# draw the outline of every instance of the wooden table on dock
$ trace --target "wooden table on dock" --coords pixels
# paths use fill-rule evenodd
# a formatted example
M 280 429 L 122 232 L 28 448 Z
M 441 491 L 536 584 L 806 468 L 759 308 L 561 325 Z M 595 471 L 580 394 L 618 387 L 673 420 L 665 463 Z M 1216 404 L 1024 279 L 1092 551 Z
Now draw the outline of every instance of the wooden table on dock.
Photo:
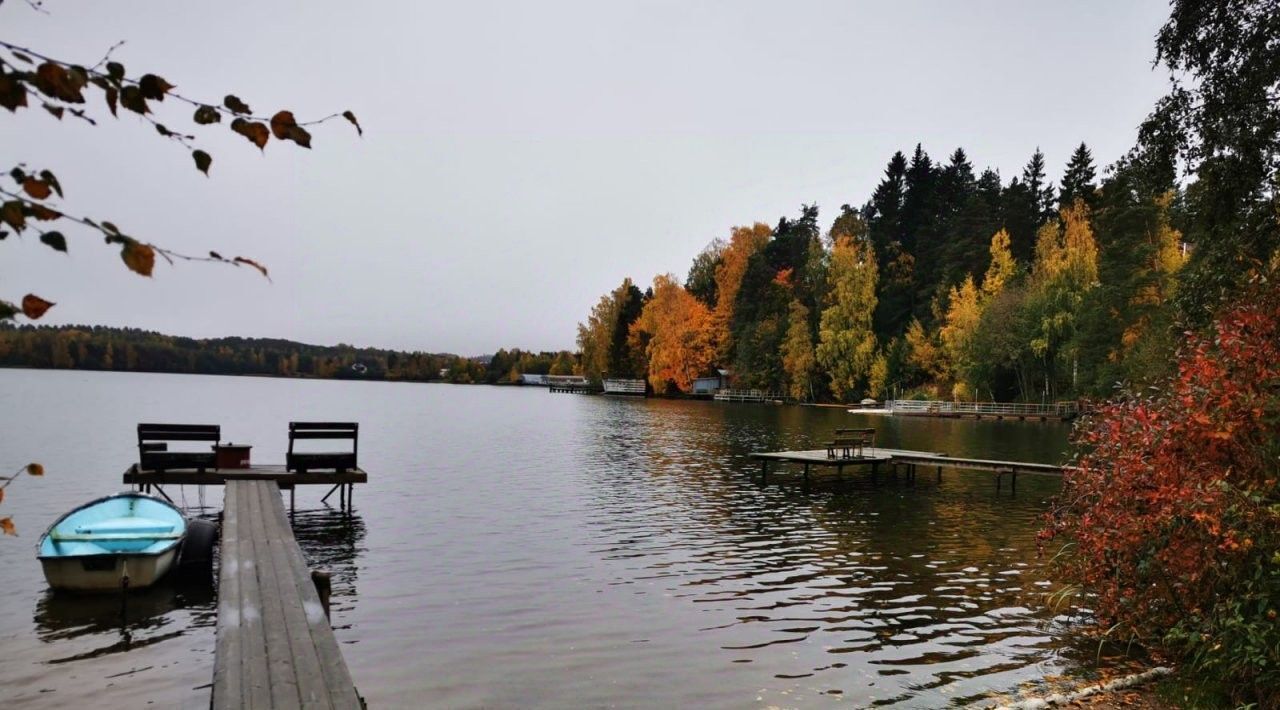
M 270 479 L 226 480 L 221 542 L 216 649 L 212 701 L 213 710 L 236 708 L 362 708 L 360 700 L 284 510 L 277 482 Z

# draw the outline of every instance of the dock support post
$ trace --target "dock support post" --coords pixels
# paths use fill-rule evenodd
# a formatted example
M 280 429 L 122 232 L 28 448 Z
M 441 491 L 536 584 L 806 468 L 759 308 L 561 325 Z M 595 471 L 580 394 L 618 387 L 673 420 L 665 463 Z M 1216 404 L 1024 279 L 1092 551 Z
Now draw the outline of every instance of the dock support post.
M 1017 472 L 1015 471 L 1011 471 L 1011 492 L 1016 490 Z
M 999 471 L 998 470 L 997 474 L 997 491 L 1001 491 L 1003 472 Z
M 317 569 L 311 571 L 311 578 L 320 600 L 326 619 L 330 618 L 331 576 L 329 570 Z
M 878 476 L 879 462 L 877 461 L 872 463 L 871 471 L 872 473 L 872 481 L 875 485 L 878 481 Z
M 942 467 L 938 466 L 936 469 L 936 473 L 937 483 L 941 484 L 942 480 Z
M 331 495 L 340 488 L 342 484 L 339 484 L 332 487 L 322 498 L 321 503 L 326 502 Z
M 810 464 L 805 463 L 803 469 L 803 476 L 804 488 L 807 490 L 809 486 L 809 480 Z
M 290 511 L 291 513 L 295 511 L 295 496 L 296 486 L 291 486 L 289 490 L 290 490 Z
M 761 480 L 762 484 L 767 484 L 767 471 L 768 461 L 762 458 L 761 463 Z

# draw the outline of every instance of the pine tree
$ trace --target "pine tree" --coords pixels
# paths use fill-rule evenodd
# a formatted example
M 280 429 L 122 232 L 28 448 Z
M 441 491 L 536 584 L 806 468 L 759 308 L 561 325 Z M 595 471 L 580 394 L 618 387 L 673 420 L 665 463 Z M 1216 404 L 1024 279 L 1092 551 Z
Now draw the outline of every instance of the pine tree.
M 1023 182 L 1028 188 L 1032 211 L 1036 214 L 1039 224 L 1056 216 L 1056 204 L 1054 198 L 1054 185 L 1045 182 L 1045 158 L 1038 146 L 1023 171 Z
M 1096 193 L 1097 187 L 1095 183 L 1096 172 L 1091 152 L 1083 141 L 1074 152 L 1068 164 L 1063 176 L 1059 193 L 1059 209 L 1066 209 L 1072 206 L 1076 198 L 1083 200 L 1091 208 L 1096 207 Z

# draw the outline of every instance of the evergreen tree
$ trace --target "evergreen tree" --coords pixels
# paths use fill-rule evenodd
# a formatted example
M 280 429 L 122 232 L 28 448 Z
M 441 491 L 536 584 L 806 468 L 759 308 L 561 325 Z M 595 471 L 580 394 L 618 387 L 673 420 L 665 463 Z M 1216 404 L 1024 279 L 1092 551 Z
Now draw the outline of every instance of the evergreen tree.
M 868 238 L 874 250 L 877 261 L 884 269 L 877 306 L 874 315 L 873 326 L 878 338 L 887 339 L 904 329 L 911 316 L 914 303 L 914 262 L 903 247 L 904 233 L 903 211 L 905 206 L 907 161 L 903 153 L 899 151 L 892 156 L 885 170 L 885 174 L 863 211 Z M 834 224 L 831 232 L 834 237 L 837 231 Z
M 1076 198 L 1082 199 L 1091 209 L 1096 206 L 1096 193 L 1097 187 L 1095 183 L 1096 172 L 1091 152 L 1083 141 L 1075 150 L 1067 166 L 1062 179 L 1059 194 L 1059 209 L 1066 209 L 1072 206 Z

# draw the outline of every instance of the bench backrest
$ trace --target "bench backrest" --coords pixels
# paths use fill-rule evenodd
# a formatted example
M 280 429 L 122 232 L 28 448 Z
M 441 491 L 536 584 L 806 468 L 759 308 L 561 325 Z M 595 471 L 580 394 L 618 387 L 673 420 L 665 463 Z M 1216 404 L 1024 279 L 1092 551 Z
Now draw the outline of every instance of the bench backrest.
M 293 452 L 294 441 L 305 439 L 348 439 L 352 441 L 352 454 L 356 453 L 358 442 L 358 423 L 354 422 L 289 422 L 289 453 Z
M 876 430 L 873 428 L 856 428 L 852 429 L 842 428 L 834 430 L 837 436 L 848 435 L 871 435 L 873 436 Z
M 139 423 L 137 428 L 139 446 L 145 446 L 147 442 L 180 441 L 209 441 L 218 442 L 220 438 L 220 425 Z

